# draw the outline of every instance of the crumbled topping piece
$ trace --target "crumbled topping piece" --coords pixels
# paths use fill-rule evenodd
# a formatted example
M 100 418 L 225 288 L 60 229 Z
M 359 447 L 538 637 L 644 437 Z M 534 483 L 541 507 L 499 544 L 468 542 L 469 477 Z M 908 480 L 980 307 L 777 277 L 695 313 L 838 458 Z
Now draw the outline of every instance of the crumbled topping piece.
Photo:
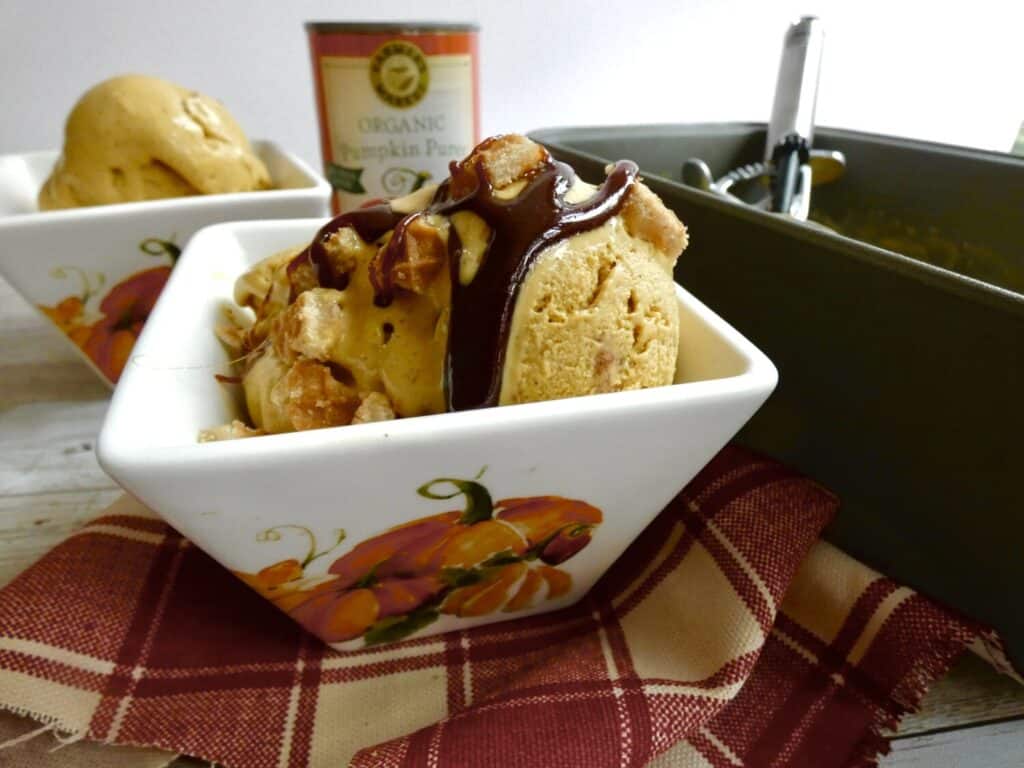
M 546 149 L 521 135 L 510 134 L 493 138 L 480 144 L 467 159 L 454 167 L 451 179 L 450 194 L 454 199 L 469 193 L 477 186 L 476 168 L 480 169 L 486 178 L 494 188 L 501 189 L 529 176 L 531 172 L 547 163 L 550 157 Z
M 287 278 L 287 266 L 297 253 L 297 249 L 288 249 L 281 251 L 262 261 L 238 278 L 234 287 L 234 299 L 239 306 L 251 308 L 260 316 L 282 309 L 288 302 L 290 295 Z
M 396 415 L 387 396 L 379 392 L 371 392 L 365 397 L 352 418 L 352 424 L 376 422 L 395 419 Z
M 417 216 L 409 225 L 406 231 L 403 256 L 394 265 L 392 273 L 395 285 L 418 294 L 424 294 L 435 277 L 447 263 L 447 253 L 449 230 L 449 222 L 445 217 L 431 215 L 429 216 Z
M 298 356 L 325 361 L 330 359 L 330 353 L 343 327 L 343 317 L 340 303 L 344 295 L 336 290 L 318 287 L 301 293 L 279 316 L 276 332 L 271 334 L 275 351 L 282 360 L 291 360 Z
M 250 427 L 242 421 L 236 419 L 228 424 L 220 425 L 210 429 L 201 430 L 198 438 L 199 442 L 210 442 L 244 438 L 258 436 L 266 434 L 263 430 Z
M 678 256 L 688 246 L 688 235 L 685 225 L 664 204 L 657 195 L 644 185 L 639 183 L 633 185 L 628 192 L 621 213 L 627 231 L 630 235 L 649 242 L 663 254 L 670 271 Z
M 270 395 L 271 402 L 284 413 L 296 430 L 302 430 L 345 425 L 351 422 L 352 418 L 360 403 L 358 393 L 350 386 L 337 380 L 333 375 L 330 366 L 300 358 L 274 386 Z

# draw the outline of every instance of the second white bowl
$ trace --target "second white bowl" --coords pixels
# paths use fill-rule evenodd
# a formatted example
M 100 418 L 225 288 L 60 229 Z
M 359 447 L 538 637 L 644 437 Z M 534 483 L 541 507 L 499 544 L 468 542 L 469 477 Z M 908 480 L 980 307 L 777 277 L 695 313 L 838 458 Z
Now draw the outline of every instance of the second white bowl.
M 275 219 L 327 215 L 331 189 L 326 181 L 295 156 L 270 142 L 254 142 L 254 147 L 270 171 L 273 189 L 251 192 L 197 196 L 52 211 L 38 211 L 36 197 L 57 158 L 57 151 L 0 156 L 0 272 L 19 292 L 46 315 L 106 382 L 113 384 L 180 251 L 194 232 L 209 224 L 242 219 Z

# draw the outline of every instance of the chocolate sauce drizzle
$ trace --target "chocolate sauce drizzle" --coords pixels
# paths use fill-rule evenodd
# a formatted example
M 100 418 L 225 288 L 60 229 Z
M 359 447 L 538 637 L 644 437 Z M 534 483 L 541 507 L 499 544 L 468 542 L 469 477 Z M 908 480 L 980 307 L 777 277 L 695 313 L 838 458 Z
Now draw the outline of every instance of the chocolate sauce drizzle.
M 304 249 L 289 263 L 288 271 L 291 276 L 302 264 L 312 266 L 318 285 L 343 291 L 349 283 L 349 274 L 332 262 L 326 248 L 326 244 L 336 232 L 346 227 L 352 227 L 365 243 L 372 243 L 399 224 L 407 216 L 393 210 L 388 203 L 382 202 L 377 204 L 354 210 L 335 217 L 319 230 L 309 245 Z
M 313 266 L 320 285 L 344 290 L 349 278 L 330 263 L 324 244 L 339 229 L 352 226 L 365 242 L 374 242 L 393 229 L 392 238 L 380 250 L 370 271 L 378 305 L 387 305 L 394 295 L 393 265 L 404 256 L 407 228 L 417 217 L 430 214 L 448 215 L 464 210 L 478 214 L 492 230 L 492 239 L 475 276 L 467 286 L 459 281 L 461 245 L 454 228 L 450 229 L 448 248 L 452 291 L 449 335 L 445 371 L 445 387 L 449 411 L 460 411 L 498 404 L 506 348 L 517 295 L 538 254 L 552 244 L 581 232 L 596 228 L 620 211 L 637 176 L 637 166 L 628 160 L 617 163 L 600 188 L 589 198 L 573 205 L 564 200 L 576 177 L 570 166 L 549 159 L 528 176 L 526 186 L 512 199 L 499 198 L 479 163 L 468 168 L 453 162 L 452 176 L 474 173 L 476 184 L 464 194 L 452 197 L 450 180 L 440 186 L 427 210 L 406 215 L 394 211 L 385 203 L 349 212 L 332 220 L 318 232 L 312 243 L 292 261 L 289 270 L 304 262 Z

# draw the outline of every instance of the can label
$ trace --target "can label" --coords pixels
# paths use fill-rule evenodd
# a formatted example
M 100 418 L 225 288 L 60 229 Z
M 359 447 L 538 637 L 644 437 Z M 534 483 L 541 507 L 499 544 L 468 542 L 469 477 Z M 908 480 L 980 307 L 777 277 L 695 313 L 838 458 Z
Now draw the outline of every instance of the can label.
M 452 45 L 452 37 L 468 42 L 469 33 L 415 35 L 321 34 L 310 32 L 318 91 L 325 175 L 335 190 L 335 210 L 349 210 L 372 198 L 401 196 L 447 176 L 449 163 L 465 156 L 475 144 L 477 129 L 475 34 L 470 45 Z

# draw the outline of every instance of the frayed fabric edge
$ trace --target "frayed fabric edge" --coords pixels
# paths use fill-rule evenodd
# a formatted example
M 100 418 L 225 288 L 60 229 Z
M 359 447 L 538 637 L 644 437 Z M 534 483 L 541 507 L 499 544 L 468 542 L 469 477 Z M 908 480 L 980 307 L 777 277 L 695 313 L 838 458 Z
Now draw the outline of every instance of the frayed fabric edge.
M 998 672 L 1009 677 L 1024 686 L 1024 674 L 1015 667 L 1008 654 L 1000 636 L 991 629 L 980 633 L 969 646 L 970 650 L 989 664 Z
M 61 719 L 35 712 L 26 708 L 8 704 L 0 704 L 0 712 L 6 712 L 30 720 L 39 726 L 35 729 L 0 743 L 0 750 L 7 749 L 27 742 L 48 733 L 52 734 L 59 743 L 54 749 L 58 749 L 69 744 L 82 740 L 86 737 L 87 730 L 73 728 Z
M 955 631 L 930 652 L 922 655 L 892 693 L 892 700 L 898 705 L 895 712 L 876 709 L 872 725 L 853 751 L 844 768 L 877 768 L 880 758 L 890 753 L 893 735 L 904 717 L 919 710 L 922 700 L 934 682 L 946 674 L 980 633 L 978 629 L 962 626 L 959 631 Z
M 0 751 L 17 747 L 49 733 L 57 743 L 49 751 L 54 752 L 87 739 L 88 729 L 74 729 L 58 718 L 34 712 L 26 708 L 7 704 L 0 704 L 0 712 L 23 718 L 39 726 L 0 743 Z M 168 768 L 181 754 L 169 750 L 166 761 L 159 768 Z M 107 744 L 112 748 L 125 746 L 154 749 L 146 745 L 137 745 Z M 210 762 L 211 768 L 217 764 Z

